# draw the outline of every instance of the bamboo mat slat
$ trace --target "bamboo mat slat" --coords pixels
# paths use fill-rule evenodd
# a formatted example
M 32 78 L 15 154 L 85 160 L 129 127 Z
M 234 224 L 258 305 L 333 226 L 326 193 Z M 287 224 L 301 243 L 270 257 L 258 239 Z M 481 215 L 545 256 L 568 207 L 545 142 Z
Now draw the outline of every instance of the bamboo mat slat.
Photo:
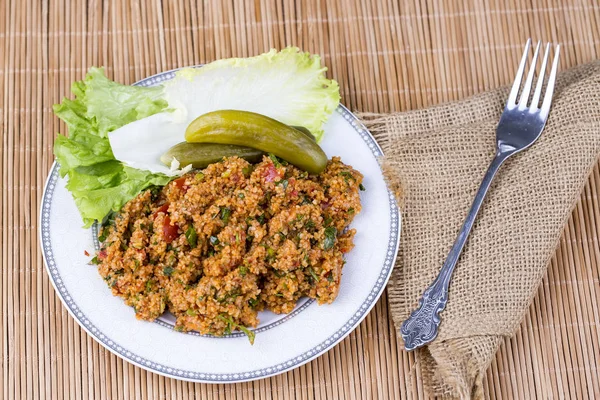
M 200 64 L 224 57 L 256 55 L 271 48 L 293 45 L 322 56 L 329 69 L 328 74 L 339 82 L 344 104 L 354 111 L 385 112 L 415 109 L 462 98 L 510 82 L 526 37 L 563 43 L 562 70 L 597 58 L 600 52 L 600 5 L 593 0 L 570 2 L 551 0 L 418 1 L 266 0 L 244 1 L 72 0 L 0 0 L 0 115 L 1 137 L 0 272 L 0 397 L 10 399 L 426 399 L 413 355 L 405 352 L 396 341 L 385 294 L 357 330 L 328 353 L 306 365 L 282 375 L 255 382 L 230 385 L 203 385 L 169 379 L 141 370 L 108 352 L 80 329 L 61 304 L 50 283 L 43 264 L 38 241 L 38 212 L 45 179 L 53 160 L 52 147 L 55 134 L 66 129 L 52 114 L 52 105 L 68 95 L 71 82 L 82 78 L 89 66 L 105 66 L 109 77 L 128 84 L 154 73 L 184 65 Z M 504 341 L 485 378 L 486 396 L 491 399 L 564 398 L 600 398 L 600 207 L 600 169 L 596 166 L 567 225 L 546 276 L 515 337 Z

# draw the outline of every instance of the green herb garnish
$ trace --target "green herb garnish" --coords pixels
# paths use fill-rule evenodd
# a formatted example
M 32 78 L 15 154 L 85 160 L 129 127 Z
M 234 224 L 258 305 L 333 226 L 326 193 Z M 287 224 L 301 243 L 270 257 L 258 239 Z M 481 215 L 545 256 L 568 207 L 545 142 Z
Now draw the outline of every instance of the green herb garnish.
M 101 227 L 105 228 L 105 227 L 114 225 L 115 219 L 117 215 L 118 214 L 114 211 L 110 211 L 103 219 L 101 225 Z
M 163 268 L 163 274 L 166 276 L 170 277 L 172 274 L 174 270 L 174 268 L 169 266 Z
M 223 296 L 222 298 L 218 299 L 219 304 L 220 303 L 224 303 L 228 301 L 229 300 L 236 300 L 234 299 L 241 295 L 240 289 L 239 288 L 235 288 Z
M 318 275 L 316 273 L 312 267 L 308 267 L 308 270 L 313 279 L 317 282 L 320 280 Z
M 242 169 L 242 172 L 245 178 L 248 178 L 251 174 L 253 170 L 253 167 L 251 166 L 247 166 Z
M 190 316 L 195 316 L 197 315 L 196 311 L 192 309 L 188 309 L 186 312 L 187 315 Z
M 343 171 L 338 174 L 342 176 L 343 176 L 346 182 L 347 184 L 349 180 L 350 179 L 354 180 L 354 176 L 349 172 L 347 171 Z
M 237 329 L 245 333 L 249 340 L 251 344 L 253 344 L 255 339 L 255 333 L 246 328 L 246 327 L 239 324 L 235 323 L 231 317 L 223 314 L 216 316 L 228 324 L 227 329 L 230 333 L 233 329 Z
M 365 191 L 366 189 L 362 183 L 358 185 L 360 186 L 359 187 L 360 191 Z
M 248 267 L 244 265 L 243 265 L 239 267 L 239 273 L 241 276 L 245 276 L 248 272 Z
M 279 278 L 285 277 L 288 274 L 285 272 L 283 272 L 276 269 L 273 269 L 273 273 Z
M 109 234 L 107 228 L 102 228 L 102 232 L 98 237 L 99 242 L 103 243 L 107 238 Z
M 191 248 L 195 248 L 197 245 L 197 234 L 193 225 L 191 223 L 185 234 L 187 240 Z
M 222 207 L 220 213 L 220 217 L 224 224 L 225 225 L 227 225 L 228 222 L 231 214 L 231 209 L 227 207 Z
M 325 237 L 323 245 L 324 250 L 328 250 L 332 248 L 334 246 L 337 234 L 337 229 L 334 227 L 329 226 L 325 230 Z
M 219 239 L 215 236 L 210 236 L 209 241 L 211 245 L 216 246 L 219 244 Z
M 279 158 L 272 153 L 269 153 L 268 155 L 271 160 L 272 160 L 275 167 L 277 167 L 281 166 L 280 160 L 278 159 Z

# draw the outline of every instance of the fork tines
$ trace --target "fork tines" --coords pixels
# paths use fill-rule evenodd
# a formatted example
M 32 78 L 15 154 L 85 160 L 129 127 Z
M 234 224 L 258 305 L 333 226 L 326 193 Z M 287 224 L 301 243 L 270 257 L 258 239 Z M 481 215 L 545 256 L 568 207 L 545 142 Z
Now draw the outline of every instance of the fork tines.
M 544 118 L 548 115 L 549 111 L 557 73 L 560 53 L 560 44 L 555 47 L 553 64 L 546 87 L 546 90 L 541 107 L 538 108 L 545 76 L 545 72 L 550 52 L 551 44 L 547 43 L 535 89 L 531 102 L 527 108 L 535 72 L 541 41 L 538 41 L 530 67 L 520 96 L 517 103 L 517 97 L 521 85 L 526 63 L 531 45 L 531 39 L 528 39 L 517 72 L 506 106 L 507 110 L 517 107 L 521 110 L 528 109 L 530 113 L 539 112 L 541 117 Z

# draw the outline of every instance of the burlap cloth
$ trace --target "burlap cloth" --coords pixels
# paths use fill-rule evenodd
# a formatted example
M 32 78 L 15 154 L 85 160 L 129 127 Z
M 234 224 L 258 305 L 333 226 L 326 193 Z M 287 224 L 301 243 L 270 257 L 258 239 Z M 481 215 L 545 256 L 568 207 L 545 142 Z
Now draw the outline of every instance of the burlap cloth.
M 600 61 L 564 72 L 559 76 L 549 120 L 541 137 L 534 146 L 508 160 L 493 183 L 452 279 L 447 307 L 444 312 L 438 338 L 427 347 L 417 350 L 416 359 L 427 389 L 433 394 L 445 397 L 483 397 L 482 379 L 503 337 L 514 334 L 536 291 L 560 237 L 563 227 L 600 152 Z M 403 220 L 400 251 L 388 288 L 390 309 L 399 335 L 400 324 L 416 306 L 421 295 L 437 274 L 456 236 L 495 150 L 495 129 L 508 95 L 508 88 L 501 88 L 471 98 L 426 109 L 387 115 L 361 115 L 385 152 L 384 169 L 391 185 L 401 188 Z

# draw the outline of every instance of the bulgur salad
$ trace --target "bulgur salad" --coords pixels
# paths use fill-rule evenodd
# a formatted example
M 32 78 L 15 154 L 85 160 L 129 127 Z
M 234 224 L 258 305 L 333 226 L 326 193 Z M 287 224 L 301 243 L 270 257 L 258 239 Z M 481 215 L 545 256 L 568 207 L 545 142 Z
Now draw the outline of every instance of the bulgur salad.
M 100 274 L 111 288 L 113 294 L 122 297 L 135 311 L 137 319 L 154 320 L 168 309 L 176 318 L 176 329 L 183 331 L 194 330 L 204 334 L 219 335 L 227 334 L 236 329 L 244 330 L 253 341 L 254 335 L 246 328 L 258 326 L 258 311 L 267 309 L 277 313 L 290 313 L 300 297 L 305 296 L 315 299 L 321 304 L 330 303 L 335 299 L 339 290 L 344 262 L 343 254 L 351 250 L 355 229 L 346 229 L 361 208 L 359 196 L 362 175 L 334 157 L 319 176 L 311 176 L 282 160 L 266 157 L 255 166 L 237 157 L 230 157 L 201 171 L 188 173 L 165 186 L 148 189 L 126 204 L 101 230 L 102 249 L 97 256 Z

